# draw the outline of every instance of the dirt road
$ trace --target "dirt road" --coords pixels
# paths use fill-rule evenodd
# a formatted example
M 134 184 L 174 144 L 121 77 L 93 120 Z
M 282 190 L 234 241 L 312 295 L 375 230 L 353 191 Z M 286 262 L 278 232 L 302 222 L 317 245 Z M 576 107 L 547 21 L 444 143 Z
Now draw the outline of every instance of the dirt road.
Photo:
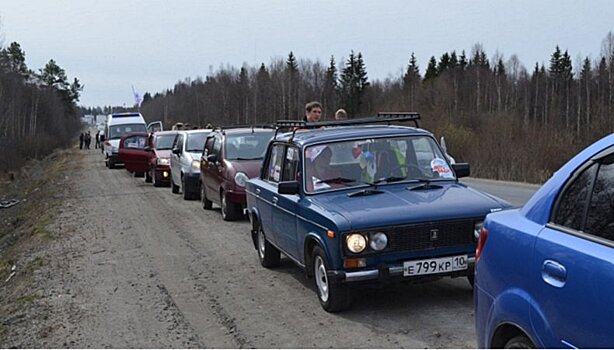
M 198 201 L 184 201 L 181 196 L 172 194 L 169 188 L 155 188 L 122 169 L 110 170 L 105 168 L 99 151 L 74 151 L 88 154 L 84 157 L 74 157 L 68 168 L 74 169 L 63 191 L 64 203 L 55 222 L 50 228 L 56 238 L 45 254 L 48 262 L 35 273 L 36 287 L 42 294 L 36 303 L 40 315 L 27 327 L 13 327 L 8 346 L 30 347 L 127 348 L 207 347 L 310 348 L 424 348 L 428 347 L 471 348 L 476 347 L 473 319 L 472 290 L 466 279 L 445 279 L 427 284 L 401 285 L 356 291 L 353 309 L 339 314 L 328 314 L 320 307 L 310 279 L 285 258 L 281 267 L 270 270 L 261 267 L 249 236 L 249 222 L 222 222 L 219 210 L 204 211 Z

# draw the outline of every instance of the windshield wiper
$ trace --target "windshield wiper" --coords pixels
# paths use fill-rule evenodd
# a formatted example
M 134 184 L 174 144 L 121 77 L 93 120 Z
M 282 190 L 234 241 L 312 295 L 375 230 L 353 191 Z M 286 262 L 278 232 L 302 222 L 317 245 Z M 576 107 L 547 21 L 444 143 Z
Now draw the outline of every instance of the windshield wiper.
M 333 177 L 335 178 L 331 178 L 317 181 L 316 184 L 325 183 L 337 182 L 344 183 L 356 182 L 356 180 L 342 177 Z
M 412 187 L 408 187 L 408 190 L 412 191 L 417 190 L 439 189 L 443 188 L 443 187 L 439 185 L 435 185 L 431 184 L 431 181 L 427 179 L 417 179 L 417 180 L 422 182 L 422 183 L 416 186 Z
M 371 183 L 368 184 L 373 185 L 371 186 L 376 185 L 385 182 L 387 183 L 400 181 L 405 179 L 408 177 L 390 176 L 388 177 L 386 177 L 378 179 Z
M 355 192 L 349 193 L 348 196 L 349 197 L 365 196 L 369 195 L 385 193 L 383 191 L 375 189 L 373 189 L 367 188 L 369 189 L 365 189 Z

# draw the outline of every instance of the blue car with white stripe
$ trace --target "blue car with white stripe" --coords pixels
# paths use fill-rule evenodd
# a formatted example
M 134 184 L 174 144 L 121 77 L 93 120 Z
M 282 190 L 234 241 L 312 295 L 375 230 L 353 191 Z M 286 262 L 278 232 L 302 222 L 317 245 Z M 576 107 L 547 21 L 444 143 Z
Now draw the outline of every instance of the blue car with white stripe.
M 613 316 L 614 312 L 614 134 L 610 134 L 579 153 L 555 173 L 522 208 L 488 215 L 480 234 L 476 257 L 476 269 L 474 295 L 476 332 L 478 348 L 614 348 Z
M 457 179 L 470 173 L 467 163 L 450 164 L 446 155 L 431 133 L 421 128 L 392 125 L 372 125 L 383 122 L 417 122 L 418 116 L 414 114 L 396 114 L 354 120 L 310 123 L 298 122 L 279 123 L 280 126 L 294 126 L 299 129 L 278 135 L 270 142 L 260 176 L 246 182 L 247 209 L 252 226 L 252 238 L 262 266 L 270 268 L 279 264 L 281 253 L 306 271 L 308 276 L 313 277 L 320 303 L 325 310 L 332 312 L 348 308 L 351 303 L 351 288 L 367 283 L 399 281 L 432 280 L 443 277 L 466 277 L 473 283 L 474 256 L 479 230 L 486 214 L 511 207 L 509 203 L 466 186 Z

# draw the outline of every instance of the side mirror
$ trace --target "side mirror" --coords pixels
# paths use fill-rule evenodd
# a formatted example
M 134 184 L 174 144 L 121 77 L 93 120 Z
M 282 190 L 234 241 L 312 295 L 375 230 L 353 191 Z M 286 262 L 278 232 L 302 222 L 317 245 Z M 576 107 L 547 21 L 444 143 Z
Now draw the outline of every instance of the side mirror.
M 459 178 L 466 177 L 470 175 L 470 167 L 469 163 L 456 163 L 451 165 L 458 179 Z
M 178 155 L 178 157 L 181 153 L 181 149 L 179 148 L 173 148 L 172 151 L 172 153 Z
M 207 161 L 212 163 L 216 163 L 218 160 L 217 154 L 208 154 L 206 160 L 207 158 Z
M 297 181 L 286 181 L 284 182 L 280 182 L 278 185 L 278 193 L 281 194 L 287 194 L 291 195 L 298 194 L 299 192 L 299 182 Z

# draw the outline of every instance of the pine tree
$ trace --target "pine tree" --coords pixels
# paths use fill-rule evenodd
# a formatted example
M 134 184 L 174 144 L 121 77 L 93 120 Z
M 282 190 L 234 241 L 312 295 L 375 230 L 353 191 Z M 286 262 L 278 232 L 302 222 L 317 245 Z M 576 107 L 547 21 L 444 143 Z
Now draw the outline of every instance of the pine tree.
M 438 77 L 437 62 L 434 56 L 431 56 L 426 72 L 425 71 L 424 81 L 427 81 L 431 79 Z
M 421 80 L 419 69 L 416 58 L 414 52 L 412 52 L 410 58 L 408 66 L 406 71 L 403 77 L 403 91 L 408 101 L 407 107 L 411 110 L 415 110 L 416 106 L 417 95 L 418 85 Z
M 369 84 L 365 65 L 360 51 L 357 56 L 352 51 L 341 74 L 339 84 L 340 98 L 343 106 L 352 118 L 360 112 L 360 107 L 362 103 L 362 97 Z
M 337 69 L 335 61 L 334 56 L 331 55 L 329 65 L 325 73 L 324 85 L 323 92 L 322 100 L 323 106 L 325 111 L 333 111 L 337 109 L 337 102 L 339 93 L 338 90 L 338 76 Z

